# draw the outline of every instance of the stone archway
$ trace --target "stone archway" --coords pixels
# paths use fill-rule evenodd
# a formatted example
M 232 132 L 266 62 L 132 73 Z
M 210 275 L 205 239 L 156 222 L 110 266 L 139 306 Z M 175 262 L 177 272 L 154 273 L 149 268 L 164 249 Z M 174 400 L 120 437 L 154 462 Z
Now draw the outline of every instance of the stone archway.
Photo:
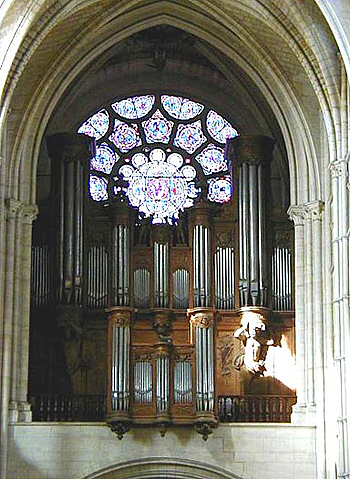
M 114 465 L 89 475 L 83 479 L 153 479 L 157 478 L 174 479 L 238 479 L 242 476 L 236 474 L 214 466 L 196 461 L 186 460 L 176 460 L 173 458 L 155 458 L 157 457 L 131 461 L 129 461 Z

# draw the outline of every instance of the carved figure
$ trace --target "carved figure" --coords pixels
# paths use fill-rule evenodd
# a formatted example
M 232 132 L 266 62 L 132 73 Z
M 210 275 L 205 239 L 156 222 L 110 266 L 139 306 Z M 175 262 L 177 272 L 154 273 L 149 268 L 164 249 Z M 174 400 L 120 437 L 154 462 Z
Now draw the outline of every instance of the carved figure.
M 244 353 L 244 363 L 249 372 L 258 377 L 263 376 L 265 369 L 265 362 L 269 346 L 280 346 L 281 336 L 272 326 L 268 326 L 264 317 L 258 313 L 248 311 L 243 313 L 240 329 L 235 330 L 234 337 L 242 341 L 245 350 Z

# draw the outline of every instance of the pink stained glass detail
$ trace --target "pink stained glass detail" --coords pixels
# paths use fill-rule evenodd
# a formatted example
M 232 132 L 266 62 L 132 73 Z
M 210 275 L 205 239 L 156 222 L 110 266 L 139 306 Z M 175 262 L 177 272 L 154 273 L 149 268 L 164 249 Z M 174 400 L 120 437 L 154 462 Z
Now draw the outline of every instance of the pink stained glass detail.
M 146 138 L 147 143 L 156 143 L 154 142 L 168 143 L 169 141 L 172 130 L 174 123 L 171 121 L 166 119 L 158 109 L 148 120 L 142 123 L 144 130 Z
M 208 200 L 212 202 L 223 203 L 230 201 L 232 194 L 232 186 L 230 178 L 227 174 L 225 177 L 219 178 L 213 178 L 208 181 Z
M 225 159 L 223 149 L 216 146 L 212 144 L 210 144 L 195 158 L 201 166 L 203 170 L 203 172 L 207 175 L 218 172 L 227 170 L 227 163 Z
M 115 119 L 114 125 L 114 129 L 112 133 L 109 138 L 121 152 L 125 153 L 132 149 L 141 144 L 141 141 L 137 125 L 133 124 L 129 125 L 125 123 Z
M 96 153 L 94 157 L 90 162 L 90 168 L 99 171 L 101 171 L 107 174 L 110 174 L 112 170 L 115 163 L 119 158 L 107 144 L 104 143 L 96 147 Z
M 90 175 L 89 182 L 89 187 L 90 195 L 93 200 L 98 202 L 107 200 L 108 198 L 107 185 L 107 180 L 104 178 L 92 175 Z
M 195 152 L 207 139 L 204 135 L 201 126 L 200 120 L 199 120 L 191 124 L 186 125 L 180 124 L 178 127 L 174 141 L 174 145 L 179 147 L 185 150 L 191 154 Z
M 116 102 L 111 105 L 114 111 L 121 116 L 128 119 L 137 119 L 142 117 L 149 113 L 154 105 L 155 97 L 154 95 L 146 95 L 142 96 L 138 96 L 132 97 Z
M 200 114 L 204 110 L 204 105 L 182 97 L 176 96 L 162 95 L 161 100 L 163 108 L 167 111 L 167 113 L 177 119 L 184 120 L 191 119 Z
M 211 136 L 217 141 L 221 143 L 225 143 L 228 138 L 235 138 L 238 134 L 237 130 L 234 129 L 231 124 L 220 115 L 211 109 L 208 113 L 206 123 L 207 129 Z
M 78 128 L 77 132 L 94 138 L 98 140 L 104 136 L 107 132 L 109 127 L 109 116 L 107 111 L 103 109 L 93 115 L 89 118 Z

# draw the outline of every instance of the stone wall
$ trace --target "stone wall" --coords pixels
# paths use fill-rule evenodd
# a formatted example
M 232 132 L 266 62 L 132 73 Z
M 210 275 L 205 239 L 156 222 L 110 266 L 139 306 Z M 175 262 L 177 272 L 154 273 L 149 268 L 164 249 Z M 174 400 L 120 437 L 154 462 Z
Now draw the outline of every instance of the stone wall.
M 148 477 L 183 477 L 176 465 L 186 463 L 189 470 L 193 467 L 194 473 L 186 477 L 210 477 L 214 478 L 235 477 L 247 479 L 300 479 L 316 479 L 315 450 L 315 428 L 306 426 L 258 424 L 251 425 L 247 424 L 222 425 L 205 441 L 191 428 L 176 428 L 169 430 L 163 439 L 155 428 L 134 428 L 120 441 L 106 426 L 100 423 L 87 424 L 79 423 L 64 424 L 50 423 L 19 423 L 11 427 L 9 467 L 8 477 L 15 479 L 64 479 L 87 478 L 104 477 L 113 478 L 146 477 L 147 468 L 151 468 L 154 475 Z M 132 464 L 143 460 L 144 466 L 139 466 L 144 472 L 137 476 L 135 472 L 131 473 Z M 203 471 L 210 469 L 212 475 L 207 475 L 203 472 L 198 476 L 198 465 Z M 162 474 L 163 464 L 167 464 L 167 474 Z M 154 473 L 155 464 L 160 468 Z

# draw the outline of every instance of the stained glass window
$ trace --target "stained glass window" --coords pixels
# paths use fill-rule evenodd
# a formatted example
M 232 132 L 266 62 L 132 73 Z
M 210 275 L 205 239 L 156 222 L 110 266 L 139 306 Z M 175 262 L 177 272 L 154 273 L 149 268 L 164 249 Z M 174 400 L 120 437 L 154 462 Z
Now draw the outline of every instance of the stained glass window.
M 109 125 L 109 116 L 106 110 L 101 110 L 92 116 L 81 125 L 77 131 L 79 133 L 85 134 L 98 140 L 103 137 L 106 133 L 108 129 Z
M 221 178 L 213 178 L 208 181 L 208 199 L 213 202 L 224 203 L 230 201 L 232 193 L 232 185 L 231 180 L 229 176 L 226 176 Z
M 113 110 L 121 116 L 128 119 L 134 119 L 141 118 L 149 113 L 153 106 L 155 99 L 154 95 L 146 95 L 144 96 L 138 96 L 125 99 L 112 104 Z
M 199 162 L 202 167 L 205 174 L 208 175 L 218 172 L 223 171 L 227 169 L 227 163 L 224 156 L 224 151 L 222 148 L 218 147 L 213 144 L 209 144 L 200 154 L 196 156 L 196 160 Z
M 147 143 L 153 143 L 157 142 L 168 143 L 170 138 L 171 133 L 174 123 L 166 119 L 158 109 L 148 120 L 142 123 L 143 128 L 145 133 Z
M 133 124 L 129 125 L 116 119 L 114 122 L 114 129 L 112 133 L 109 138 L 121 152 L 127 152 L 132 149 L 141 144 L 141 141 L 137 125 Z
M 106 143 L 102 143 L 102 144 L 96 147 L 96 152 L 95 157 L 91 160 L 90 165 L 91 169 L 103 172 L 107 174 L 110 174 L 115 163 L 119 157 Z
M 203 133 L 200 119 L 196 122 L 191 124 L 180 124 L 178 127 L 176 136 L 174 140 L 174 145 L 179 147 L 185 150 L 189 153 L 193 153 L 207 140 Z
M 230 125 L 228 121 L 224 119 L 221 115 L 210 109 L 207 116 L 207 127 L 208 131 L 213 138 L 217 141 L 221 143 L 225 143 L 228 138 L 233 138 L 238 135 L 237 131 Z
M 190 100 L 189 99 L 176 96 L 162 95 L 161 100 L 163 108 L 173 117 L 181 120 L 191 119 L 200 114 L 204 110 L 204 105 Z
M 224 156 L 223 143 L 239 134 L 228 121 L 218 113 L 191 99 L 173 95 L 149 95 L 132 96 L 114 102 L 97 112 L 80 125 L 78 132 L 96 138 L 96 153 L 90 164 L 91 170 L 89 184 L 90 197 L 93 201 L 105 203 L 113 197 L 118 200 L 124 196 L 132 206 L 138 209 L 140 217 L 150 217 L 153 223 L 176 222 L 179 214 L 183 209 L 190 207 L 207 192 L 207 199 L 212 202 L 223 203 L 230 201 L 232 194 L 232 186 L 227 162 Z M 207 181 L 207 188 L 203 187 Z
M 92 175 L 91 174 L 89 181 L 89 187 L 91 198 L 96 201 L 104 201 L 108 199 L 107 186 L 107 180 L 104 178 Z

